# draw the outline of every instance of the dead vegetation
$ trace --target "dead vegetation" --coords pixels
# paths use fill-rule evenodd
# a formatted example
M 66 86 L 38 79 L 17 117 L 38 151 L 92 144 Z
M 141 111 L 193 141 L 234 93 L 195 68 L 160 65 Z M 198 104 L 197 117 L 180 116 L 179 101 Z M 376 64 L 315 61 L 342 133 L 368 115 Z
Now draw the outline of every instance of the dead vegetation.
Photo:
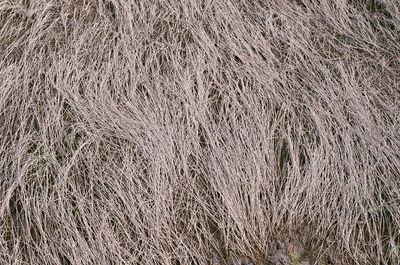
M 400 255 L 400 38 L 400 6 L 395 0 L 351 1 L 271 0 L 188 1 L 56 0 L 0 0 L 0 264 L 267 264 L 398 264 Z

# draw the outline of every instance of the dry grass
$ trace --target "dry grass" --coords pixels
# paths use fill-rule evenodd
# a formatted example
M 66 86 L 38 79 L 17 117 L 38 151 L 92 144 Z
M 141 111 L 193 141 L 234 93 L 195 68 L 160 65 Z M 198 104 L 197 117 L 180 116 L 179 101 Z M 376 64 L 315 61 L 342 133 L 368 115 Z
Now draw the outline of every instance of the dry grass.
M 110 0 L 1 0 L 0 9 L 0 264 L 261 264 L 399 264 L 400 250 L 400 6 L 397 0 L 362 1 L 260 0 L 148 0 L 144 1 Z

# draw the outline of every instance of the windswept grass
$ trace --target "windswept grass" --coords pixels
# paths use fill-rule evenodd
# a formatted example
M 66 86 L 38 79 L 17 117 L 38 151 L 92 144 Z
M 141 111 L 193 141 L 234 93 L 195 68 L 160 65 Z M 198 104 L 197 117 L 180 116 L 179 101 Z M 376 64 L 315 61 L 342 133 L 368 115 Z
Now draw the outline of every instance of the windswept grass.
M 400 6 L 396 0 L 355 1 L 262 0 L 156 0 L 136 1 L 114 0 L 2 0 L 0 4 L 0 264 L 174 264 L 372 264 L 399 264 L 400 252 Z

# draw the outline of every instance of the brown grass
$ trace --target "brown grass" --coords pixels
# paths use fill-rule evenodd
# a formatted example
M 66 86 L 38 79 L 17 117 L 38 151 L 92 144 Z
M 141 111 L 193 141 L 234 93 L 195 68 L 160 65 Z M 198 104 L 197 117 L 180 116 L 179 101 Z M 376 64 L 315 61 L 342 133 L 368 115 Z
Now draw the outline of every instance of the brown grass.
M 400 6 L 396 0 L 365 1 L 257 0 L 146 0 L 141 1 L 113 0 L 1 0 L 0 5 L 0 264 L 371 264 L 399 264 L 400 252 Z

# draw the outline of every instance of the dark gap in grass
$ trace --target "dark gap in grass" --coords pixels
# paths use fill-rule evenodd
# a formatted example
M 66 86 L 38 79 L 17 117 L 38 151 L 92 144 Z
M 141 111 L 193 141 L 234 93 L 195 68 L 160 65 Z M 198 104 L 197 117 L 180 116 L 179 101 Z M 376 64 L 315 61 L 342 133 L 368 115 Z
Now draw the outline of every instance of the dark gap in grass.
M 209 144 L 207 140 L 207 134 L 204 128 L 200 125 L 199 124 L 198 129 L 199 144 L 201 148 L 208 148 L 209 146 Z
M 208 96 L 209 106 L 209 110 L 211 118 L 214 122 L 219 120 L 221 116 L 222 109 L 223 105 L 223 95 L 221 91 L 218 87 L 214 85 L 210 88 Z
M 28 9 L 29 8 L 31 4 L 31 0 L 22 0 L 22 4 L 24 7 Z
M 34 154 L 38 149 L 38 144 L 35 142 L 30 142 L 28 147 L 27 152 L 29 154 Z
M 106 1 L 105 8 L 106 6 L 106 8 L 109 12 L 113 19 L 116 20 L 116 9 L 115 4 L 111 1 Z
M 395 30 L 396 29 L 396 25 L 392 22 L 393 18 L 392 14 L 389 12 L 384 3 L 381 2 L 376 0 L 349 0 L 349 4 L 357 8 L 371 12 L 370 13 L 378 15 L 381 18 L 373 19 L 368 19 L 372 27 L 376 30 L 377 30 L 377 28 L 376 23 L 385 28 L 387 28 L 391 30 Z
M 70 125 L 70 124 L 74 124 L 75 120 L 75 115 L 74 117 L 75 110 L 74 112 L 72 105 L 68 102 L 69 101 L 65 99 L 63 100 L 62 101 L 62 110 L 61 108 L 62 116 L 62 120 L 65 124 Z
M 387 10 L 384 4 L 379 1 L 375 0 L 361 0 L 353 1 L 355 0 L 351 1 L 349 1 L 364 6 L 369 12 L 379 13 L 383 15 L 388 18 L 391 18 L 391 15 Z
M 184 26 L 182 25 L 181 24 L 180 28 L 182 28 L 182 32 L 179 39 L 178 40 L 182 52 L 187 53 L 187 50 L 191 47 L 189 46 L 196 43 L 196 42 L 194 37 L 191 31 Z
M 304 174 L 307 170 L 307 166 L 309 160 L 310 162 L 310 159 L 307 152 L 307 148 L 303 145 L 300 145 L 299 156 L 299 164 L 300 172 Z
M 43 239 L 41 235 L 40 231 L 36 223 L 34 222 L 32 222 L 31 226 L 30 224 L 30 229 L 29 233 L 34 243 L 38 243 L 42 241 Z
M 303 0 L 295 0 L 294 2 L 303 9 L 307 9 L 307 5 L 305 4 Z
M 58 255 L 60 263 L 62 264 L 60 265 L 72 265 L 72 262 L 64 255 L 59 253 Z
M 243 65 L 243 62 L 240 58 L 240 57 L 235 54 L 233 54 L 233 58 L 236 63 L 240 65 Z
M 14 232 L 17 234 L 22 234 L 25 226 L 24 227 L 25 210 L 21 201 L 21 198 L 22 190 L 20 186 L 17 186 L 12 193 L 12 195 L 9 201 L 10 218 L 12 230 L 13 229 L 17 230 Z
M 275 149 L 277 161 L 277 176 L 278 174 L 279 178 L 281 181 L 279 184 L 278 191 L 283 192 L 284 188 L 286 185 L 288 178 L 288 173 L 291 163 L 291 159 L 289 145 L 287 139 L 283 138 L 281 138 L 275 144 Z
M 149 99 L 150 97 L 149 91 L 148 90 L 144 84 L 143 83 L 139 83 L 136 88 L 137 93 L 141 96 L 146 99 Z

